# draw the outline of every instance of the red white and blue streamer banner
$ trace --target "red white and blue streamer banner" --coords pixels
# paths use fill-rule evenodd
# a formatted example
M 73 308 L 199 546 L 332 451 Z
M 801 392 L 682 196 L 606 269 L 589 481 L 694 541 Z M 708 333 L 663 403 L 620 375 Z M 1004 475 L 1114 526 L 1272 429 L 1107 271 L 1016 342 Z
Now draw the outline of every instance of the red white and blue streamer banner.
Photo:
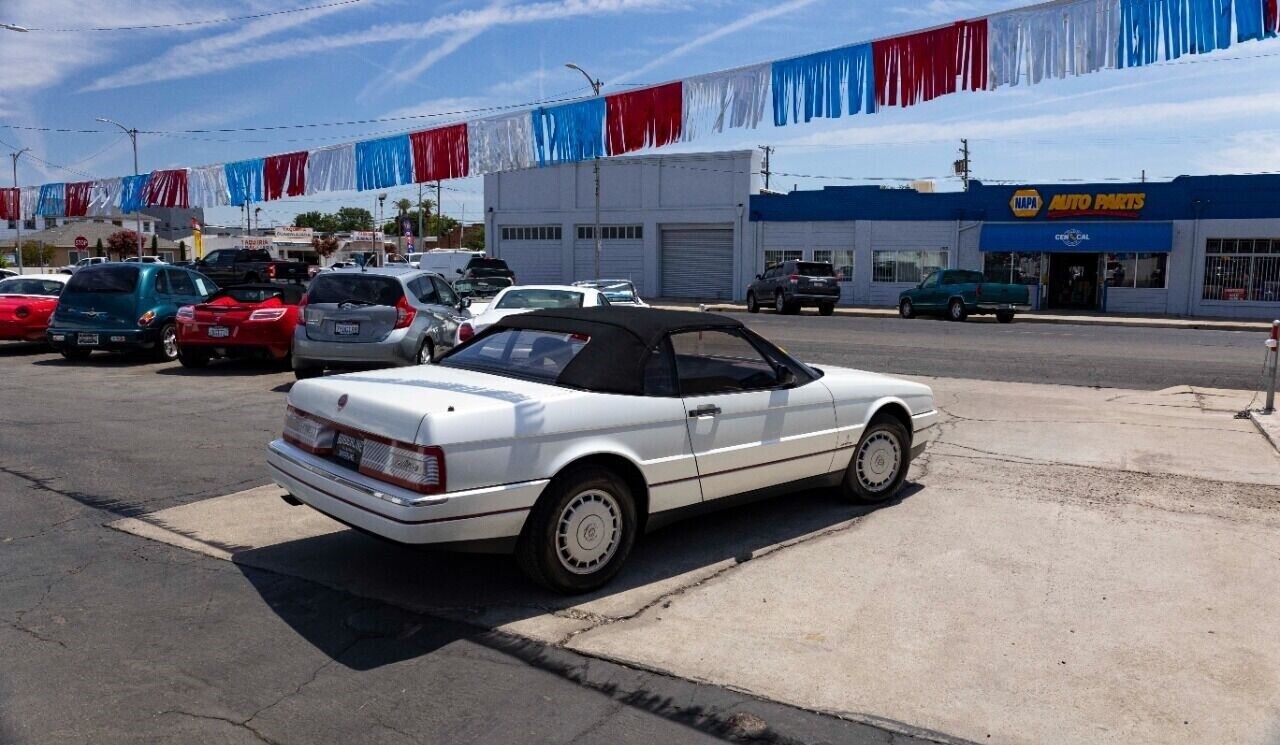
M 701 75 L 631 91 L 487 117 L 389 137 L 227 163 L 100 180 L 0 190 L 0 219 L 112 214 L 153 206 L 212 208 L 330 192 L 378 189 L 606 157 L 693 140 L 730 129 L 756 129 L 771 107 L 773 125 L 780 127 L 826 118 L 874 113 L 884 107 L 908 107 L 962 91 L 987 91 L 1102 71 L 1143 66 L 1228 48 L 1232 43 L 1270 39 L 1280 33 L 1277 0 L 1055 0 L 1045 3 L 807 55 Z

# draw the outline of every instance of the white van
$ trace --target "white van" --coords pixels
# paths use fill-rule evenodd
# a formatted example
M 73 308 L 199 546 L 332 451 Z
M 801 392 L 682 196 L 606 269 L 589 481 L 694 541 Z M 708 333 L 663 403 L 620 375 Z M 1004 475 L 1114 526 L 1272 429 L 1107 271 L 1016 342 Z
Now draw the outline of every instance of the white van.
M 438 249 L 421 254 L 418 265 L 421 270 L 435 272 L 443 276 L 447 281 L 451 282 L 460 276 L 460 271 L 465 269 L 470 261 L 474 258 L 483 258 L 485 254 L 481 251 L 461 249 Z

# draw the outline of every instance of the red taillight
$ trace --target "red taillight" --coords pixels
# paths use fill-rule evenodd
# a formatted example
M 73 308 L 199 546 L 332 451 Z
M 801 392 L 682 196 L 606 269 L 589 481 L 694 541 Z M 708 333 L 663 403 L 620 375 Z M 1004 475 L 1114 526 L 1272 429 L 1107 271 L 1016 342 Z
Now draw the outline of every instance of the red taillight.
M 184 322 L 190 322 L 194 321 L 194 306 L 181 306 L 176 313 L 176 320 Z
M 286 410 L 283 438 L 290 443 L 313 454 L 324 455 L 332 451 L 336 430 L 329 426 L 327 422 L 310 416 L 290 406 Z
M 438 493 L 446 490 L 444 453 L 439 447 L 414 445 L 392 441 L 369 439 L 364 442 L 358 472 L 373 478 L 424 494 Z
M 30 314 L 30 308 L 26 306 L 18 306 L 15 311 L 15 316 L 20 319 L 26 319 Z
M 277 267 L 273 264 L 268 264 L 266 271 L 268 278 L 274 280 L 277 275 Z
M 464 323 L 459 327 L 458 334 L 458 339 L 460 343 L 465 342 L 472 338 L 475 334 L 473 326 L 469 323 Z
M 801 275 L 795 274 L 789 276 L 789 282 L 792 284 L 797 284 Z
M 304 294 L 298 305 L 298 310 L 296 322 L 297 326 L 305 326 L 306 322 L 306 316 L 305 312 L 308 302 L 308 296 Z
M 408 327 L 413 321 L 416 315 L 416 309 L 409 304 L 406 297 L 402 295 L 395 305 L 397 313 L 397 318 L 394 328 L 398 329 Z

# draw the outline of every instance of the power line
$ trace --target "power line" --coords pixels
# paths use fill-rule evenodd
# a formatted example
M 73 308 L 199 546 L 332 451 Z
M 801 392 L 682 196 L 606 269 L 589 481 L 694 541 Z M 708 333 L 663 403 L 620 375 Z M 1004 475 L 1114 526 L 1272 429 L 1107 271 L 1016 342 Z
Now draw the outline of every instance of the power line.
M 365 0 L 339 0 L 331 3 L 240 16 L 169 23 L 126 26 L 103 27 L 23 27 L 25 31 L 50 33 L 65 32 L 108 32 L 167 29 L 221 24 L 260 19 L 270 17 L 358 4 Z

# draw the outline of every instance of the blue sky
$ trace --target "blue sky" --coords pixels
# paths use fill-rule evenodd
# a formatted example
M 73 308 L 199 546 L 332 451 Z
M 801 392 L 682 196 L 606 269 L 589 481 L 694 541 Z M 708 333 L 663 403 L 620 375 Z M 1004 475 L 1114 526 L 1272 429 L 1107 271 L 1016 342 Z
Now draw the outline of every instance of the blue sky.
M 179 130 L 230 129 L 424 115 L 518 104 L 589 93 L 585 80 L 562 65 L 575 61 L 610 84 L 606 91 L 808 52 L 1027 4 L 1002 0 L 789 0 L 762 2 L 715 0 L 352 0 L 344 4 L 232 23 L 142 31 L 0 31 L 0 124 L 103 131 L 92 133 L 60 133 L 0 128 L 0 152 L 27 145 L 48 164 L 23 158 L 18 171 L 21 184 L 127 174 L 133 170 L 127 137 L 94 122 L 98 115 L 169 134 L 141 136 L 142 170 L 228 161 L 447 123 L 458 116 L 427 117 L 407 122 L 183 135 Z M 1148 177 L 1280 170 L 1280 45 L 1280 41 L 1242 44 L 1221 52 L 1139 70 L 1113 71 L 1030 87 L 951 96 L 911 108 L 797 126 L 728 132 L 679 147 L 688 150 L 716 150 L 775 145 L 773 170 L 791 175 L 775 176 L 774 188 L 811 188 L 879 179 L 938 178 L 940 190 L 960 187 L 948 174 L 961 137 L 969 137 L 978 179 L 1008 181 L 1136 179 L 1145 169 Z M 164 24 L 288 10 L 337 0 L 238 0 L 204 4 L 164 0 L 3 0 L 0 21 L 38 28 Z M 264 204 L 263 222 L 288 223 L 298 211 L 372 205 L 371 193 Z M 478 178 L 446 183 L 444 210 L 454 216 L 480 216 L 483 201 Z M 210 222 L 235 223 L 236 209 L 211 211 Z M 392 200 L 417 190 L 393 190 Z

